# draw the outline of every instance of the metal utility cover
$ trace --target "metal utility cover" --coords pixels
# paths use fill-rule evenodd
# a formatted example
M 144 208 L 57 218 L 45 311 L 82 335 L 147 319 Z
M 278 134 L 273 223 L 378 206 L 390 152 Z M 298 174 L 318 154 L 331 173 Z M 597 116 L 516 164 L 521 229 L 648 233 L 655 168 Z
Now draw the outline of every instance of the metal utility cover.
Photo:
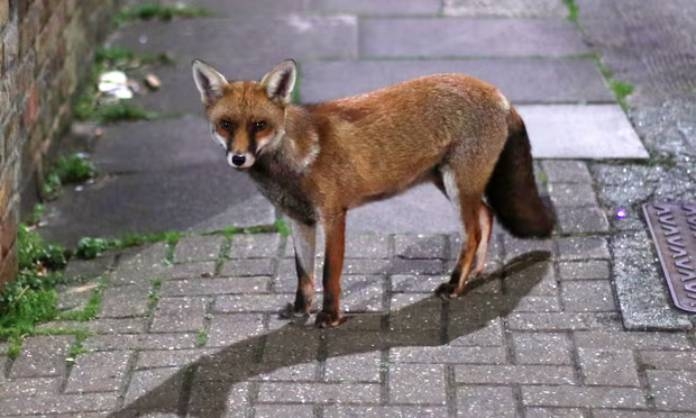
M 688 312 L 696 313 L 696 203 L 678 202 L 646 203 L 643 208 L 652 236 L 657 248 L 659 257 L 674 304 L 679 308 Z

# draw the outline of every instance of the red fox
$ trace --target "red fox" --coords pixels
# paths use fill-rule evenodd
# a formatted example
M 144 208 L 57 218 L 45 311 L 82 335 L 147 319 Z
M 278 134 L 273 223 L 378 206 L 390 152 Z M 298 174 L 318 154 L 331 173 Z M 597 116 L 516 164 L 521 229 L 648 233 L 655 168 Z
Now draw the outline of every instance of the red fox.
M 258 81 L 229 81 L 216 70 L 199 59 L 192 62 L 193 77 L 210 123 L 212 137 L 224 148 L 228 163 L 234 168 L 248 172 L 263 194 L 291 219 L 298 283 L 295 301 L 290 307 L 292 314 L 307 315 L 311 312 L 315 294 L 314 270 L 316 224 L 323 226 L 326 244 L 323 277 L 324 296 L 322 309 L 315 318 L 318 327 L 334 327 L 345 321 L 340 311 L 340 281 L 344 258 L 346 211 L 367 202 L 392 196 L 422 182 L 433 182 L 451 201 L 459 214 L 465 236 L 458 260 L 448 282 L 438 287 L 435 293 L 445 298 L 461 296 L 470 276 L 479 275 L 484 269 L 494 213 L 505 228 L 517 237 L 548 237 L 554 226 L 553 216 L 540 197 L 534 178 L 530 145 L 523 121 L 507 99 L 493 85 L 462 74 L 442 74 L 422 77 L 361 95 L 310 105 L 290 104 L 298 72 L 294 60 L 283 61 Z

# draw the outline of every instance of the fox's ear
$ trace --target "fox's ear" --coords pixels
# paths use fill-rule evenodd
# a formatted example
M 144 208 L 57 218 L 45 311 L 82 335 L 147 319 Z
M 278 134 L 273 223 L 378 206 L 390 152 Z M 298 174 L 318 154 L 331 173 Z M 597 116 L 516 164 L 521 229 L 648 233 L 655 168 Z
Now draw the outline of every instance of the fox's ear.
M 263 77 L 260 83 L 266 90 L 268 97 L 273 100 L 277 100 L 284 104 L 290 104 L 292 93 L 295 85 L 297 74 L 297 67 L 295 61 L 291 59 L 287 59 L 279 64 L 275 67 Z
M 194 60 L 192 63 L 192 69 L 194 81 L 200 93 L 203 104 L 208 105 L 213 103 L 222 96 L 223 88 L 227 83 L 226 78 L 211 66 L 200 60 Z

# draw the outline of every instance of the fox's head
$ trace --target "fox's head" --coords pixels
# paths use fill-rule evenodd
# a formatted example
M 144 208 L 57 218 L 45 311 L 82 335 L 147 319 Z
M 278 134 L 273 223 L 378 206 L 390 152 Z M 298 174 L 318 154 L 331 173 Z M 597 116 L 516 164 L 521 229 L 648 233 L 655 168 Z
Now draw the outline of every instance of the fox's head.
M 193 78 L 201 96 L 211 127 L 211 135 L 225 150 L 228 163 L 233 167 L 243 169 L 251 167 L 259 155 L 277 145 L 285 133 L 285 109 L 289 105 L 296 79 L 297 69 L 294 60 L 284 61 L 271 70 L 259 81 L 238 81 L 228 82 L 222 74 L 209 65 L 198 59 L 192 62 Z

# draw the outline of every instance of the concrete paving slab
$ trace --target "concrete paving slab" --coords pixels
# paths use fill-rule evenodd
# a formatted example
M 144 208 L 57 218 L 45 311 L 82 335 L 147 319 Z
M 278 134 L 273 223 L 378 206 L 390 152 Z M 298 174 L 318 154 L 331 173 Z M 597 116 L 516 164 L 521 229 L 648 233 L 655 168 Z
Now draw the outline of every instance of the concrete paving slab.
M 532 146 L 532 153 L 537 158 L 602 159 L 646 159 L 650 157 L 619 105 L 525 105 L 518 108 L 526 123 Z
M 607 88 L 593 60 L 586 58 L 498 58 L 493 59 L 437 60 L 333 61 L 310 61 L 301 63 L 302 82 L 300 92 L 302 102 L 314 102 L 337 98 L 365 92 L 383 87 L 413 78 L 432 74 L 453 72 L 467 74 L 483 79 L 499 87 L 504 94 L 515 103 L 565 103 L 588 102 L 615 102 L 614 97 Z
M 108 42 L 109 45 L 116 45 L 130 48 L 136 51 L 155 53 L 170 52 L 178 62 L 187 65 L 196 57 L 220 63 L 249 59 L 255 57 L 266 57 L 278 62 L 288 57 L 309 58 L 354 58 L 357 54 L 357 18 L 350 16 L 308 16 L 290 15 L 273 17 L 263 16 L 244 16 L 231 19 L 212 18 L 185 20 L 178 20 L 174 23 L 162 22 L 139 22 L 129 25 L 127 29 L 115 33 Z
M 556 57 L 591 53 L 591 51 L 583 42 L 575 26 L 571 22 L 557 19 L 498 19 L 452 18 L 448 19 L 436 18 L 427 19 L 421 18 L 385 19 L 371 18 L 360 21 L 360 52 L 367 57 L 450 57 L 473 56 L 484 57 L 537 56 Z
M 566 16 L 568 12 L 567 8 L 561 1 L 555 0 L 478 0 L 474 1 L 468 0 L 444 0 L 444 6 L 443 13 L 447 16 L 472 16 L 483 17 L 487 16 L 506 17 L 553 17 L 562 18 Z
M 145 233 L 170 230 L 199 231 L 219 229 L 229 225 L 244 226 L 273 223 L 275 219 L 274 209 L 257 191 L 248 176 L 234 172 L 225 163 L 188 166 L 186 170 L 168 170 L 129 175 L 105 177 L 79 191 L 67 189 L 62 197 L 49 207 L 46 216 L 47 226 L 42 229 L 42 233 L 47 239 L 73 246 L 81 236 L 120 236 L 129 232 Z
M 225 165 L 225 152 L 211 137 L 207 121 L 201 117 L 187 116 L 179 119 L 166 119 L 110 125 L 104 128 L 105 134 L 96 141 L 91 158 L 101 172 L 118 173 L 148 172 L 177 169 L 183 169 L 189 166 L 218 165 Z

